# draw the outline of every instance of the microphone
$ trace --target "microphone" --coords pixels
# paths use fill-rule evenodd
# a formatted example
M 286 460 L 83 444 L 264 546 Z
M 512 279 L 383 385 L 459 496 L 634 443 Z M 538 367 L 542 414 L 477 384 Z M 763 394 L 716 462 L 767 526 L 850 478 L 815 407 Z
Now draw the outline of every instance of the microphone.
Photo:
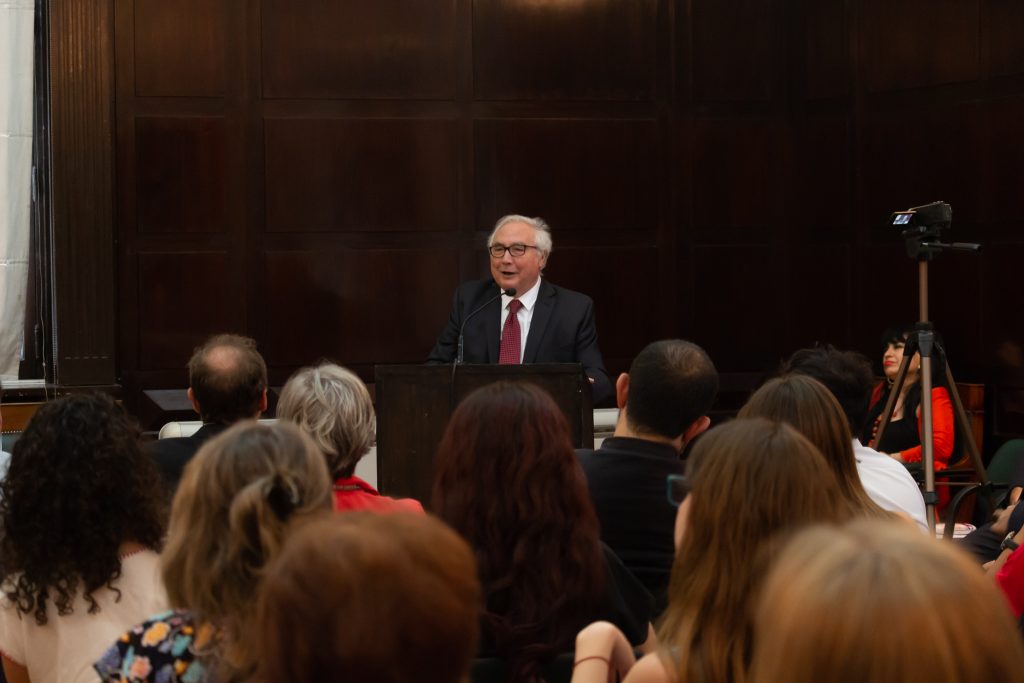
M 513 287 L 505 290 L 499 290 L 499 293 L 475 309 L 467 315 L 460 327 L 458 339 L 457 354 L 455 361 L 456 365 L 462 364 L 464 355 L 464 329 L 469 320 L 478 313 L 503 295 L 514 297 L 517 292 Z

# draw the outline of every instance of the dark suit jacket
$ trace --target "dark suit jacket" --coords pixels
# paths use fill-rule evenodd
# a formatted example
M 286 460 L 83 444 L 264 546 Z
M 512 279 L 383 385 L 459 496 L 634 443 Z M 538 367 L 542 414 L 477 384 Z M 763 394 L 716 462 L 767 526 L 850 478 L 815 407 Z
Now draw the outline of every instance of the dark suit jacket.
M 173 495 L 179 483 L 185 467 L 202 445 L 206 441 L 227 429 L 227 425 L 216 423 L 206 423 L 192 435 L 187 437 L 180 437 L 158 440 L 147 445 L 148 451 L 154 458 L 162 475 L 169 493 Z
M 585 295 L 553 285 L 542 278 L 523 357 L 524 364 L 541 363 L 579 362 L 583 365 L 586 375 L 594 380 L 592 395 L 594 404 L 598 404 L 612 397 L 612 386 L 604 367 L 598 344 L 591 299 Z M 500 292 L 492 279 L 464 283 L 455 290 L 450 318 L 428 358 L 430 363 L 449 363 L 456 359 L 459 329 L 468 315 Z M 500 342 L 501 301 L 499 297 L 470 319 L 464 331 L 464 362 L 474 364 L 498 363 Z
M 667 606 L 667 591 L 674 555 L 674 529 L 676 510 L 666 499 L 666 478 L 668 474 L 683 474 L 685 464 L 673 447 L 643 439 L 619 437 L 612 437 L 605 440 L 599 450 L 577 449 L 577 456 L 587 478 L 590 495 L 600 522 L 602 540 L 616 553 L 626 566 L 654 596 L 658 614 Z

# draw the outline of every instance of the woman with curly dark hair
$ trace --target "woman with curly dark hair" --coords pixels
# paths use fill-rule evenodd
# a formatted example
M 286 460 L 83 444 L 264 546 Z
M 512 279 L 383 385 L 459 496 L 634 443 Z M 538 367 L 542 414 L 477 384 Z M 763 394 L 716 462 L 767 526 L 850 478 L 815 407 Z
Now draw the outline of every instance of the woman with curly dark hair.
M 600 541 L 598 524 L 572 444 L 567 422 L 550 395 L 532 385 L 499 382 L 477 390 L 457 406 L 437 452 L 432 509 L 468 541 L 476 555 L 485 601 L 481 626 L 481 656 L 501 660 L 506 681 L 538 680 L 546 664 L 558 653 L 571 651 L 576 631 L 597 617 L 617 623 L 634 645 L 647 638 L 653 603 L 651 596 Z
M 139 450 L 137 425 L 110 397 L 101 394 L 70 396 L 43 404 L 13 448 L 11 464 L 0 490 L 0 582 L 6 600 L 0 612 L 0 648 L 7 677 L 11 682 L 70 683 L 96 680 L 91 665 L 97 654 L 128 626 L 168 605 L 159 573 L 157 552 L 164 532 L 159 476 L 154 463 Z

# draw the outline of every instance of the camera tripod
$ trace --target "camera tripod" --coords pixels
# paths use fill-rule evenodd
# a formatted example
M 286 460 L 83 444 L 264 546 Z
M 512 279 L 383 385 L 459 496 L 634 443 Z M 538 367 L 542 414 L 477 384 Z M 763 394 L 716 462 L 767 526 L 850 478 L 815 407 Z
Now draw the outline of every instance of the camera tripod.
M 902 361 L 892 387 L 873 443 L 879 444 L 889 424 L 906 378 L 910 362 L 916 352 L 921 354 L 921 422 L 922 463 L 924 472 L 924 498 L 929 529 L 935 532 L 935 508 L 939 500 L 935 489 L 933 408 L 931 400 L 934 374 L 937 370 L 945 378 L 954 410 L 955 424 L 969 453 L 972 464 L 994 509 L 989 478 L 986 471 L 944 350 L 937 341 L 934 327 L 929 320 L 928 301 L 928 288 L 929 262 L 935 253 L 945 250 L 980 251 L 981 245 L 968 243 L 944 243 L 938 240 L 941 227 L 948 227 L 951 217 L 951 210 L 948 204 L 938 202 L 894 214 L 893 225 L 910 225 L 903 233 L 906 243 L 908 255 L 918 261 L 919 321 L 906 341 Z M 905 420 L 915 417 L 904 415 Z

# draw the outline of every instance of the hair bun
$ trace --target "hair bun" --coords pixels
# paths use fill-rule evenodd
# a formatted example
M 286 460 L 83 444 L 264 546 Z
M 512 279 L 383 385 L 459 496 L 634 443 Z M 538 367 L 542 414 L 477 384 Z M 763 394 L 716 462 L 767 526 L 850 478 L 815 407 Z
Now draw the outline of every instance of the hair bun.
M 301 503 L 301 497 L 297 486 L 293 479 L 289 476 L 278 473 L 265 481 L 263 490 L 264 496 L 268 504 L 278 518 L 282 521 L 286 521 Z

